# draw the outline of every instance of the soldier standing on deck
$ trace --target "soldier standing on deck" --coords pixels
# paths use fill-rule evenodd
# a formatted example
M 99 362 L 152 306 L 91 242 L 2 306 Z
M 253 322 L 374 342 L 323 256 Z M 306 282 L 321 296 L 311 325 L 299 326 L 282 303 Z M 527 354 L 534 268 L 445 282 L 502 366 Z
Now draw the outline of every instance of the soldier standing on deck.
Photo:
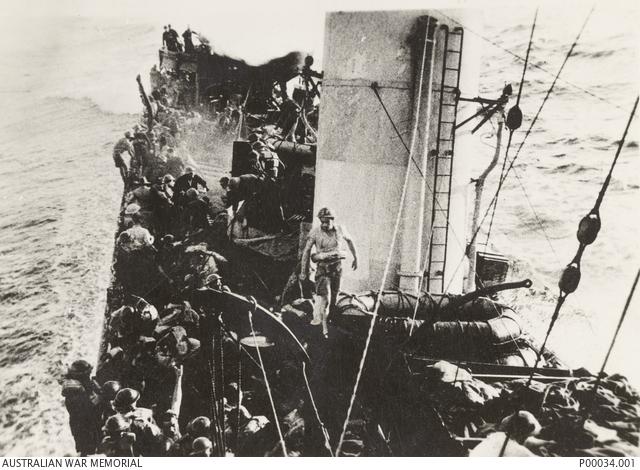
M 184 31 L 182 35 L 184 43 L 184 49 L 185 53 L 192 53 L 196 50 L 192 41 L 192 34 L 193 34 L 189 26 L 188 26 L 186 30 Z
M 129 165 L 123 156 L 126 152 L 130 156 L 126 157 L 130 162 L 135 152 L 132 144 L 133 136 L 132 132 L 127 130 L 124 135 L 115 145 L 113 151 L 113 157 L 115 166 L 119 168 L 122 179 L 126 186 L 128 182 L 129 170 Z
M 309 259 L 317 263 L 316 279 L 316 294 L 314 310 L 314 317 L 311 324 L 316 325 L 322 324 L 325 338 L 328 334 L 327 323 L 327 306 L 331 313 L 335 306 L 341 283 L 342 267 L 342 260 L 346 257 L 341 249 L 342 241 L 346 243 L 353 257 L 352 269 L 356 270 L 358 265 L 355 244 L 345 228 L 340 225 L 334 224 L 334 215 L 330 208 L 322 208 L 317 215 L 321 222 L 320 227 L 314 227 L 310 232 L 303 253 L 300 280 L 304 280 L 308 277 L 309 267 Z M 316 246 L 316 252 L 311 256 L 311 249 Z
M 69 422 L 72 434 L 74 438 L 77 452 L 83 457 L 94 453 L 98 444 L 100 435 L 99 431 L 100 427 L 98 404 L 100 400 L 100 387 L 90 376 L 93 367 L 86 361 L 77 359 L 69 368 L 63 382 L 62 389 L 62 394 L 65 399 L 65 405 L 69 414 Z

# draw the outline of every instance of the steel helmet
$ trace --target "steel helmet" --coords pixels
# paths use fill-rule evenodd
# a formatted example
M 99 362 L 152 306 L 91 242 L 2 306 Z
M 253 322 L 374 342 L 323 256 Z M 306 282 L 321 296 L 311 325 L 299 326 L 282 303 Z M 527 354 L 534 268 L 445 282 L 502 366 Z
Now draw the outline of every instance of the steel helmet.
M 538 434 L 541 430 L 541 426 L 540 424 L 533 414 L 527 411 L 522 410 L 514 414 L 509 415 L 500 422 L 498 429 L 505 432 L 512 434 L 516 439 L 521 438 L 525 438 L 529 436 Z
M 184 171 L 185 171 L 185 174 L 193 174 L 195 171 L 193 167 L 189 166 L 187 166 Z
M 254 144 L 256 142 L 260 139 L 260 135 L 257 133 L 255 132 L 248 135 L 247 139 L 250 144 Z
M 222 287 L 221 286 L 222 280 L 221 276 L 215 273 L 206 277 L 204 284 L 209 287 L 216 288 Z
M 266 148 L 267 146 L 265 143 L 259 140 L 252 144 L 252 149 L 256 150 L 260 150 Z
M 132 215 L 138 213 L 141 209 L 141 208 L 138 204 L 134 203 L 130 203 L 125 209 L 125 214 L 128 215 Z
M 209 450 L 209 451 L 213 449 L 213 447 L 212 443 L 208 438 L 204 437 L 199 437 L 194 440 L 192 445 L 193 451 L 193 452 L 197 453 L 201 453 L 206 451 Z
M 194 419 L 190 422 L 188 426 L 188 430 L 191 435 L 199 437 L 208 435 L 210 431 L 211 423 L 209 417 L 201 416 Z
M 110 434 L 119 432 L 123 432 L 129 430 L 130 424 L 122 415 L 117 414 L 108 418 L 105 423 L 103 430 L 105 433 Z
M 124 135 L 127 138 L 132 138 L 132 132 L 130 131 L 126 131 Z
M 321 219 L 323 218 L 327 218 L 334 219 L 335 217 L 333 212 L 329 207 L 325 207 L 320 209 L 317 215 L 317 217 Z
M 113 402 L 114 406 L 118 408 L 127 407 L 132 405 L 136 403 L 140 396 L 139 392 L 133 389 L 129 388 L 125 388 L 118 391 Z
M 121 388 L 121 385 L 119 381 L 108 381 L 103 384 L 102 388 L 102 392 L 103 398 L 110 401 L 114 399 L 116 395 Z
M 83 360 L 75 360 L 71 365 L 68 370 L 68 375 L 81 375 L 90 374 L 93 368 L 87 361 Z
M 194 188 L 189 188 L 186 193 L 186 196 L 190 199 L 196 199 L 198 195 L 198 191 Z
M 162 178 L 162 182 L 163 184 L 167 184 L 175 181 L 175 179 L 172 174 L 167 174 Z

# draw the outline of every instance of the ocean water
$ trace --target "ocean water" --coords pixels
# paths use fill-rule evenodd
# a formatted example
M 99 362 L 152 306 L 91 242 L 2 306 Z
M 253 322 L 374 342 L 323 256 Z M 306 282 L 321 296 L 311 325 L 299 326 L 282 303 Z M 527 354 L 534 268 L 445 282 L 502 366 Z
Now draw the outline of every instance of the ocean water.
M 140 106 L 135 77 L 139 72 L 144 78 L 157 57 L 161 26 L 148 21 L 73 17 L 24 20 L 7 18 L 3 30 L 13 39 L 0 45 L 0 233 L 0 439 L 0 455 L 61 455 L 75 452 L 58 381 L 65 366 L 78 357 L 95 360 L 105 299 L 122 184 L 111 158 L 112 144 L 136 121 Z M 576 251 L 575 227 L 592 205 L 614 153 L 637 90 L 639 64 L 636 11 L 612 10 L 598 7 L 553 94 L 521 154 L 516 170 L 525 189 L 512 176 L 504 188 L 492 233 L 491 244 L 517 259 L 519 272 L 535 276 L 537 296 L 524 298 L 521 313 L 537 337 L 545 328 L 559 272 Z M 603 230 L 583 258 L 583 283 L 571 298 L 551 338 L 551 345 L 570 363 L 599 367 L 640 260 L 636 249 L 640 223 L 637 207 L 640 191 L 639 126 L 634 123 L 602 207 Z M 486 44 L 480 88 L 483 96 L 497 96 L 505 82 L 518 83 L 522 64 L 501 48 L 525 55 L 533 10 L 505 9 L 485 12 L 484 35 L 500 46 Z M 552 73 L 529 69 L 521 105 L 527 127 L 588 10 L 541 10 L 531 61 Z M 633 333 L 639 327 L 637 299 L 610 362 L 609 371 L 621 371 L 640 384 L 640 376 L 633 360 L 638 351 Z M 195 25 L 191 26 L 204 32 L 219 50 L 243 54 L 226 30 Z M 291 49 L 322 50 L 319 28 L 310 28 L 309 37 L 278 38 Z M 493 145 L 489 125 L 482 130 L 485 144 Z M 261 60 L 254 47 L 245 51 L 254 62 Z M 577 89 L 576 85 L 598 95 L 599 100 Z M 478 155 L 479 166 L 492 151 L 487 147 L 487 155 Z M 496 185 L 493 177 L 486 194 Z

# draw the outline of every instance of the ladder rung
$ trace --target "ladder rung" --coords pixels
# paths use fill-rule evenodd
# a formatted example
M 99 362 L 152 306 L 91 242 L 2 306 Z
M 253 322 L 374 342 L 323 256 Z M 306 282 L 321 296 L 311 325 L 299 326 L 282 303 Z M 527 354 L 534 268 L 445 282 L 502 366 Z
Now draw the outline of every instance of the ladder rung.
M 447 49 L 446 52 L 455 53 L 460 54 L 462 52 L 452 49 Z
M 444 70 L 455 71 L 459 71 L 459 69 L 457 68 L 445 67 Z
M 449 194 L 449 192 L 447 191 L 437 191 L 434 193 L 439 194 Z
M 454 103 L 441 103 L 441 106 L 454 106 L 455 108 L 456 104 Z
M 446 246 L 446 243 L 432 243 L 431 246 Z
M 440 177 L 444 177 L 452 175 L 450 174 L 439 174 L 435 176 L 437 177 L 435 178 Z

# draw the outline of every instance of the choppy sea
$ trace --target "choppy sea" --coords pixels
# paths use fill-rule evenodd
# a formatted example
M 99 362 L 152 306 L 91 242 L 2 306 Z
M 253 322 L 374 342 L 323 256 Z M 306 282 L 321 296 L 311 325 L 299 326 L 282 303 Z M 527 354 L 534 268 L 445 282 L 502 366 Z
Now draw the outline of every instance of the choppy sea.
M 0 455 L 61 455 L 75 452 L 57 379 L 70 361 L 80 357 L 95 361 L 105 300 L 122 185 L 111 158 L 111 148 L 120 135 L 137 121 L 140 104 L 134 76 L 146 73 L 157 59 L 161 24 L 104 18 L 59 17 L 31 20 L 4 18 L 3 31 L 10 40 L 0 43 L 0 339 Z M 601 5 L 597 7 L 515 166 L 518 178 L 511 177 L 503 191 L 492 232 L 491 243 L 502 252 L 518 259 L 518 269 L 534 278 L 540 299 L 526 297 L 520 307 L 533 333 L 540 338 L 547 323 L 559 272 L 576 251 L 576 223 L 591 207 L 607 171 L 639 86 L 638 10 L 609 9 Z M 638 251 L 640 184 L 639 125 L 635 122 L 622 153 L 602 208 L 603 227 L 597 241 L 587 250 L 582 263 L 583 278 L 579 289 L 567 302 L 566 315 L 560 317 L 550 344 L 568 363 L 598 369 L 640 262 Z M 484 10 L 485 29 L 468 34 L 485 43 L 480 90 L 484 96 L 497 96 L 506 81 L 517 87 L 523 63 L 504 49 L 524 57 L 533 9 Z M 527 128 L 589 8 L 549 8 L 540 10 L 531 61 L 540 68 L 529 69 L 521 103 Z M 640 385 L 635 334 L 640 326 L 640 299 L 634 301 L 607 370 L 623 372 Z M 235 48 L 232 37 L 200 28 L 220 50 Z M 482 130 L 489 160 L 493 143 L 489 125 Z M 302 39 L 320 49 L 321 36 Z M 289 49 L 303 48 L 292 35 Z M 256 50 L 246 50 L 248 56 L 256 57 Z M 474 35 L 478 32 L 493 44 Z

